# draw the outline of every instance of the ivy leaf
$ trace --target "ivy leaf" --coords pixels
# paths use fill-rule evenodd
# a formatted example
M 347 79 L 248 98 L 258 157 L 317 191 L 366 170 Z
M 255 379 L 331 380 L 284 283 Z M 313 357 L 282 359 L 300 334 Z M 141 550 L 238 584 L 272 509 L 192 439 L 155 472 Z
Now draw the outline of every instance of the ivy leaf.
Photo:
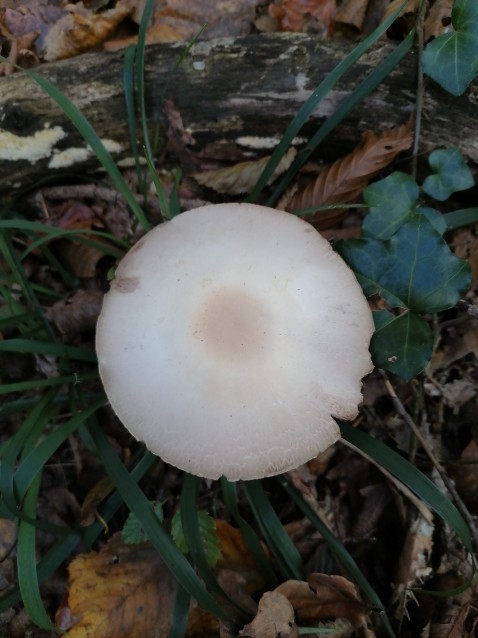
M 376 329 L 371 342 L 371 353 L 376 366 L 389 371 L 408 381 L 422 371 L 426 366 L 432 354 L 434 343 L 434 337 L 433 332 L 426 321 L 413 312 L 406 312 L 397 316 L 387 310 L 373 312 Z
M 444 34 L 431 41 L 425 48 L 423 58 L 423 70 L 445 89 L 454 95 L 461 95 L 478 73 L 478 0 L 455 0 L 451 14 L 454 32 Z
M 415 211 L 419 195 L 419 188 L 415 181 L 410 175 L 400 172 L 396 172 L 366 188 L 363 195 L 365 203 L 371 208 L 364 221 L 362 231 L 365 236 L 370 236 L 382 239 L 389 239 Z
M 444 215 L 440 212 L 430 207 L 419 207 L 416 212 L 424 215 L 436 231 L 442 236 L 448 229 L 447 221 Z
M 211 567 L 215 567 L 220 556 L 220 546 L 218 536 L 216 532 L 216 527 L 215 520 L 204 510 L 198 510 L 199 528 L 206 556 Z M 182 526 L 180 509 L 175 512 L 172 521 L 171 535 L 174 541 L 180 550 L 185 554 L 188 552 L 188 548 Z
M 452 193 L 470 188 L 474 185 L 474 179 L 472 174 L 465 162 L 460 150 L 456 148 L 436 150 L 432 152 L 429 157 L 429 163 L 435 174 L 427 177 L 422 186 L 424 191 L 429 195 L 439 201 L 444 201 L 449 198 Z
M 462 292 L 469 287 L 471 280 L 470 266 L 467 261 L 454 256 L 441 236 L 433 227 L 424 215 L 416 214 L 387 241 L 369 238 L 339 242 L 338 251 L 355 272 L 367 296 L 378 292 L 392 307 L 403 307 L 419 313 L 439 312 L 456 304 Z
M 139 520 L 136 515 L 130 512 L 121 532 L 121 539 L 126 544 L 133 544 L 146 542 L 148 538 Z M 157 502 L 151 502 L 154 512 L 160 522 L 163 522 L 163 513 L 161 503 Z

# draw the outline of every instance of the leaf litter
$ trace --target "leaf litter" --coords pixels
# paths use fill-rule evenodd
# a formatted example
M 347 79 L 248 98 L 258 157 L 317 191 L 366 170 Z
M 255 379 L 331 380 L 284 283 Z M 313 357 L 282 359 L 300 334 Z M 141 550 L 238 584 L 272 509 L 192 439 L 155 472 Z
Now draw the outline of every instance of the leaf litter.
M 364 569 L 381 590 L 389 593 L 391 579 L 397 599 L 391 604 L 396 617 L 404 622 L 407 636 L 472 636 L 476 615 L 473 589 L 434 605 L 423 595 L 418 602 L 408 595 L 408 588 L 434 587 L 440 592 L 462 583 L 466 559 L 452 536 L 414 512 L 392 482 L 378 474 L 365 459 L 339 448 L 325 458 L 300 469 L 303 492 L 333 530 L 363 563 Z M 270 596 L 292 587 L 287 580 L 274 592 L 264 592 L 265 582 L 239 531 L 222 518 L 214 521 L 222 552 L 218 564 L 218 577 L 224 589 L 256 614 L 258 601 L 271 610 L 268 621 L 251 621 L 241 635 L 264 636 L 265 626 L 272 636 L 295 636 L 303 604 L 318 629 L 329 629 L 328 635 L 354 635 L 354 626 L 369 637 L 370 608 L 361 601 L 354 585 L 345 579 L 323 541 L 308 523 L 270 491 L 288 531 L 300 549 L 306 565 L 307 581 L 299 581 L 301 596 Z M 168 631 L 167 621 L 173 605 L 174 583 L 148 544 L 125 546 L 115 534 L 100 550 L 80 555 L 70 565 L 69 600 L 58 608 L 57 618 L 69 636 L 82 636 L 84 631 L 117 638 Z M 476 322 L 439 325 L 440 338 L 427 374 L 422 412 L 429 411 L 430 436 L 448 441 L 443 450 L 450 473 L 472 512 L 476 513 L 476 488 L 477 438 L 472 427 L 477 401 L 471 390 L 476 380 Z M 294 197 L 315 207 L 336 202 L 347 212 L 347 204 L 357 201 L 369 180 L 409 147 L 410 131 L 404 133 L 400 151 L 400 135 L 395 133 L 394 149 L 387 149 L 386 137 L 394 132 L 368 132 L 361 146 L 322 172 L 307 188 L 301 185 L 310 177 L 304 172 Z M 86 261 L 85 287 L 47 308 L 48 317 L 65 340 L 91 343 L 91 335 L 101 303 L 102 291 L 96 284 L 105 277 L 98 259 L 73 254 L 60 259 L 78 275 L 74 261 Z M 54 222 L 63 228 L 81 227 L 81 217 L 67 216 L 80 204 L 93 211 L 94 223 L 112 230 L 115 236 L 132 237 L 131 223 L 109 195 L 93 185 L 83 185 L 89 191 L 68 191 L 58 196 L 66 205 Z M 157 36 L 180 40 L 197 27 L 203 16 L 194 11 L 187 15 L 185 3 L 168 3 L 159 10 Z M 364 413 L 380 439 L 397 437 L 397 422 L 384 394 L 377 391 Z M 80 480 L 70 473 L 69 494 L 76 492 L 75 481 L 81 483 L 84 522 L 92 521 L 98 504 L 111 487 L 87 477 L 88 465 Z M 67 16 L 73 26 L 84 24 L 94 46 L 104 46 L 120 23 L 87 26 L 98 6 L 88 3 Z M 187 636 L 225 633 L 216 620 L 193 607 Z M 437 0 L 430 9 L 427 37 L 434 37 L 447 28 L 447 3 Z M 302 20 L 303 28 L 319 28 L 306 14 L 311 2 L 275 3 L 289 10 L 290 19 Z M 37 13 L 37 31 L 25 31 L 31 42 L 26 48 L 33 53 L 52 25 L 46 14 Z M 35 12 L 35 5 L 46 7 L 48 3 L 12 3 L 11 10 L 12 41 L 23 11 Z M 72 45 L 56 41 L 58 56 L 90 46 L 71 32 Z M 410 408 L 418 401 L 413 387 L 398 383 L 397 391 Z M 131 443 L 120 439 L 111 416 L 101 416 L 119 448 L 124 449 Z M 174 500 L 175 473 L 161 476 L 167 498 Z M 411 437 L 402 436 L 403 452 L 410 457 L 415 453 Z M 244 20 L 238 30 L 246 33 L 250 27 L 250 4 L 245 4 Z M 178 123 L 175 139 L 186 146 L 183 124 Z M 37 273 L 38 256 L 33 255 L 27 267 Z M 231 21 L 235 11 L 231 4 L 222 17 Z M 241 173 L 240 164 L 217 169 Z M 11 583 L 5 558 L 1 574 Z M 171 503 L 165 505 L 167 522 L 172 518 Z M 102 11 L 104 20 L 116 20 L 115 14 Z M 193 156 L 192 166 L 200 166 L 204 158 Z M 251 170 L 261 171 L 261 162 L 251 162 Z M 128 18 L 139 19 L 140 4 Z M 202 499 L 212 497 L 208 487 L 204 486 Z M 54 505 L 59 511 L 65 507 L 66 499 Z M 151 493 L 158 489 L 153 481 L 147 484 Z M 108 222 L 104 201 L 111 203 Z M 139 615 L 138 627 L 127 624 Z M 469 231 L 469 247 L 477 237 Z M 61 459 L 63 471 L 68 472 L 68 463 Z M 344 224 L 334 218 L 326 224 Z M 200 188 L 190 195 L 205 195 Z M 83 228 L 92 227 L 86 216 Z M 203 3 L 206 10 L 211 11 L 210 3 Z M 234 185 L 227 195 L 234 196 Z M 300 11 L 296 19 L 291 10 Z

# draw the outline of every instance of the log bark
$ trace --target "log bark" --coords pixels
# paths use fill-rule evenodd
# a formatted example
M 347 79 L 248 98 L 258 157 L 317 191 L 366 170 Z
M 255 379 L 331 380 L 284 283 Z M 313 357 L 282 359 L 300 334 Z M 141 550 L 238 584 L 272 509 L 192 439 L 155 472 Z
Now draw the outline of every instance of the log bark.
M 300 107 L 324 78 L 343 58 L 353 44 L 334 41 L 322 42 L 311 36 L 299 34 L 262 35 L 198 42 L 178 67 L 178 61 L 184 45 L 157 45 L 148 47 L 146 57 L 146 105 L 151 124 L 159 125 L 160 147 L 165 142 L 168 126 L 164 110 L 165 99 L 171 100 L 180 113 L 185 128 L 193 139 L 192 152 L 205 155 L 219 149 L 234 161 L 262 156 L 277 142 Z M 29 186 L 46 177 L 56 177 L 63 173 L 83 173 L 98 167 L 97 160 L 89 154 L 83 139 L 63 112 L 43 90 L 22 72 L 0 79 L 0 192 Z M 36 71 L 50 80 L 78 106 L 119 163 L 126 163 L 131 156 L 123 91 L 123 52 L 88 54 L 64 61 L 42 65 Z M 352 149 L 360 140 L 360 132 L 371 129 L 376 131 L 404 123 L 415 109 L 416 57 L 411 53 L 387 78 L 380 87 L 350 114 L 320 147 L 318 157 L 330 161 Z M 449 95 L 430 80 L 427 84 L 420 150 L 425 154 L 437 147 L 458 146 L 469 160 L 478 163 L 478 120 L 476 116 L 478 93 L 476 86 L 459 99 Z M 303 143 L 357 85 L 393 48 L 393 44 L 381 43 L 363 57 L 326 97 L 301 131 L 298 144 Z

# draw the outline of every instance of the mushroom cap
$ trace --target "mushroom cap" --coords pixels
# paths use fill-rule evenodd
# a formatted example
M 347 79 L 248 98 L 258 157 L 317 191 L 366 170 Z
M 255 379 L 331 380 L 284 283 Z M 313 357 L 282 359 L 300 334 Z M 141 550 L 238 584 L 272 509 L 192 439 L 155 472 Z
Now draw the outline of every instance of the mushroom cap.
M 315 457 L 341 437 L 332 415 L 346 420 L 356 417 L 361 399 L 361 378 L 373 369 L 368 347 L 374 327 L 369 306 L 352 271 L 310 224 L 291 214 L 252 204 L 208 205 L 182 214 L 154 228 L 135 244 L 118 266 L 110 291 L 106 294 L 98 323 L 96 344 L 101 378 L 113 409 L 132 435 L 165 461 L 191 473 L 213 479 L 224 475 L 230 480 L 262 478 L 287 471 Z

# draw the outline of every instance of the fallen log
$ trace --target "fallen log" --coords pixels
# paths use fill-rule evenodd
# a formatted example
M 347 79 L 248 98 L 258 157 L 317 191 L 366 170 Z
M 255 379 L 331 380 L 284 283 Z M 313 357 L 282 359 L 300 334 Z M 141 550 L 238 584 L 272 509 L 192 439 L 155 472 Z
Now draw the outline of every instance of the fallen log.
M 298 34 L 261 35 L 198 42 L 178 66 L 185 45 L 156 45 L 147 48 L 145 76 L 147 110 L 151 126 L 159 126 L 160 149 L 164 147 L 169 124 L 165 115 L 165 100 L 171 100 L 180 115 L 194 154 L 206 156 L 219 149 L 233 161 L 256 158 L 270 152 L 300 107 L 329 72 L 333 70 L 354 45 L 334 40 L 324 42 L 313 36 Z M 64 173 L 82 174 L 99 166 L 83 139 L 60 108 L 35 82 L 22 72 L 0 79 L 0 191 L 6 192 L 30 186 L 47 176 L 54 178 Z M 72 59 L 42 65 L 36 71 L 51 81 L 79 107 L 120 165 L 130 161 L 131 153 L 123 89 L 123 51 L 86 54 Z M 415 110 L 416 58 L 410 53 L 386 79 L 379 88 L 359 105 L 321 145 L 318 156 L 328 162 L 347 152 L 359 142 L 361 131 L 386 129 L 404 123 Z M 478 99 L 476 85 L 460 98 L 453 97 L 429 80 L 425 97 L 420 151 L 426 154 L 435 147 L 459 146 L 469 160 L 478 162 L 476 103 Z M 383 41 L 360 59 L 320 104 L 300 133 L 298 144 L 304 143 L 368 73 L 390 53 L 395 44 Z

